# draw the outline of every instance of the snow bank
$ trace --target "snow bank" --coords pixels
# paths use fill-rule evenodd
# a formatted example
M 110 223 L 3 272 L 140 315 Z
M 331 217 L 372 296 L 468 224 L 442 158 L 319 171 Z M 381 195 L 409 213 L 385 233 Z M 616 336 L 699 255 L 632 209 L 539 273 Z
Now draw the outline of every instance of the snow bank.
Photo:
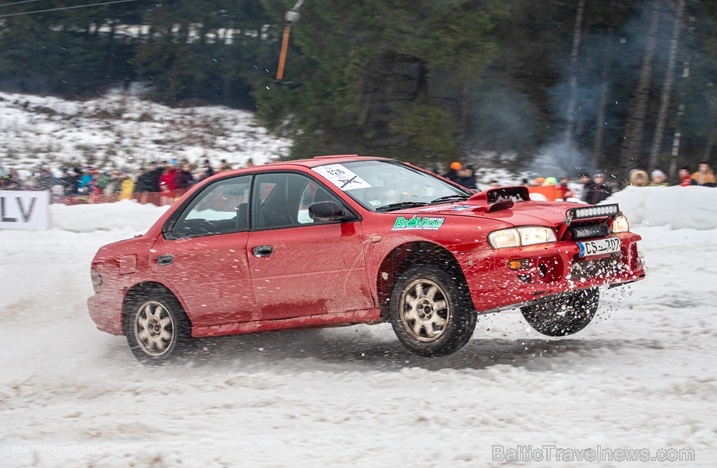
M 50 209 L 51 228 L 74 232 L 84 232 L 107 231 L 120 229 L 125 230 L 138 230 L 137 234 L 143 233 L 169 208 L 168 206 L 160 207 L 150 204 L 142 204 L 132 201 L 121 201 L 116 203 L 100 204 L 73 205 L 69 206 L 58 204 L 51 204 Z
M 633 227 L 640 226 L 663 226 L 675 229 L 689 229 L 706 230 L 717 229 L 717 188 L 694 186 L 688 187 L 672 186 L 670 187 L 628 187 L 610 197 L 605 203 L 618 203 Z
M 630 187 L 616 193 L 603 203 L 617 203 L 629 219 L 633 228 L 662 226 L 667 229 L 684 229 L 707 230 L 717 229 L 717 188 L 697 187 L 646 187 L 642 188 Z M 51 228 L 75 232 L 109 231 L 119 229 L 143 233 L 169 208 L 138 204 L 133 201 L 123 201 L 116 203 L 92 205 L 93 204 L 68 206 L 56 204 L 50 205 Z

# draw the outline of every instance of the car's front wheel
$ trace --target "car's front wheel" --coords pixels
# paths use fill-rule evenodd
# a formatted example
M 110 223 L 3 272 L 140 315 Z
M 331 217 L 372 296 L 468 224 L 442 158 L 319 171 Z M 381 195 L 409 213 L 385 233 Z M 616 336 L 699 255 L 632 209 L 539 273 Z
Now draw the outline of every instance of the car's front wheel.
M 126 308 L 125 325 L 125 332 L 130 349 L 136 358 L 145 365 L 158 365 L 177 358 L 187 351 L 192 343 L 190 323 L 177 299 L 167 292 L 157 289 L 153 289 L 137 295 L 129 301 Z
M 457 351 L 465 345 L 471 337 L 476 325 L 476 313 L 466 290 L 459 286 L 458 282 L 442 269 L 431 265 L 417 265 L 400 274 L 393 288 L 390 303 L 390 317 L 393 328 L 400 341 L 410 350 L 418 355 L 431 357 L 447 355 Z
M 581 290 L 565 294 L 534 305 L 522 307 L 521 312 L 528 323 L 538 332 L 547 336 L 556 337 L 570 335 L 578 332 L 583 329 L 591 322 L 595 315 L 599 304 L 599 291 L 596 287 L 591 289 Z

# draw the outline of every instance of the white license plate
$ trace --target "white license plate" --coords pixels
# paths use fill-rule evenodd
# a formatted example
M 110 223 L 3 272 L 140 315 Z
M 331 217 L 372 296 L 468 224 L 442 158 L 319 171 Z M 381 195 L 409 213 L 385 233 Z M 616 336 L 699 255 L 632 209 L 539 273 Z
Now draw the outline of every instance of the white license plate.
M 577 242 L 579 249 L 579 255 L 581 258 L 615 253 L 620 251 L 621 244 L 619 238 L 607 238 L 603 239 L 590 241 L 581 241 Z

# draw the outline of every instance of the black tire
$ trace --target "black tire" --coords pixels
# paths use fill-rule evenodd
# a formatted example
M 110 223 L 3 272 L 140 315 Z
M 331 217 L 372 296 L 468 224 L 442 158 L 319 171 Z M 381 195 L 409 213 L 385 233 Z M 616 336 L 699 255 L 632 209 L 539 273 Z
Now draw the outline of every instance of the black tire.
M 154 288 L 142 292 L 129 299 L 125 308 L 125 334 L 130 348 L 137 360 L 146 365 L 161 365 L 175 360 L 185 355 L 196 341 L 191 338 L 191 325 L 183 309 L 175 297 L 166 290 L 159 288 Z
M 591 289 L 581 290 L 561 295 L 543 302 L 534 305 L 522 307 L 521 311 L 526 321 L 538 332 L 546 336 L 557 337 L 575 334 L 586 327 L 594 319 L 599 303 L 599 291 L 596 287 Z
M 416 265 L 400 274 L 393 288 L 390 301 L 390 320 L 395 333 L 404 346 L 419 356 L 432 357 L 447 355 L 458 351 L 469 341 L 475 328 L 477 316 L 465 286 L 461 288 L 461 283 L 439 267 L 432 265 Z

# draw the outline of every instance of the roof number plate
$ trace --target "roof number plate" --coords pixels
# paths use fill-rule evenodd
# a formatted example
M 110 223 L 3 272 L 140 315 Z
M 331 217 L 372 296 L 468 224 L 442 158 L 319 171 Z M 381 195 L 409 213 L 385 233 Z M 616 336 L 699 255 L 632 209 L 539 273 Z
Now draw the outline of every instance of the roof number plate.
M 620 251 L 621 242 L 619 238 L 613 237 L 614 238 L 609 238 L 597 240 L 576 242 L 579 248 L 579 255 L 581 258 L 615 253 Z

